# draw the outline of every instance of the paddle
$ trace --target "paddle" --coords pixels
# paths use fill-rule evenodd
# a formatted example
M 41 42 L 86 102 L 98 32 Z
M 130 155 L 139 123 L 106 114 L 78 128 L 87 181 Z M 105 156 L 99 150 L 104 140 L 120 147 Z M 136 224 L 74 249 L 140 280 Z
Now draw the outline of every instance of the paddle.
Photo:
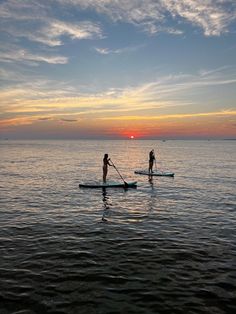
M 155 158 L 154 161 L 155 159 L 155 170 L 158 171 L 157 168 L 156 157 L 154 154 Z M 164 171 L 160 169 L 160 166 L 159 168 L 160 170 L 159 171 L 164 172 Z M 160 161 L 159 162 L 160 164 Z
M 122 180 L 123 180 L 125 187 L 128 187 L 128 184 L 124 179 L 120 173 L 117 168 L 114 164 L 110 158 L 109 161 L 110 161 L 112 165 L 115 169 L 119 175 Z

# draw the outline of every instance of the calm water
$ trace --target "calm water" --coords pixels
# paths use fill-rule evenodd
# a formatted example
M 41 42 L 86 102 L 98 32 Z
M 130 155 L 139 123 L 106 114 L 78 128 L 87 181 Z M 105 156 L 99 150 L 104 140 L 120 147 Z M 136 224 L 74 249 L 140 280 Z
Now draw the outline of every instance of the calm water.
M 28 314 L 33 313 L 102 313 L 210 313 L 215 314 L 236 312 L 236 206 L 235 189 L 236 167 L 236 141 L 131 141 L 1 141 L 0 196 L 0 313 Z M 107 151 L 126 181 L 136 179 L 139 187 L 126 191 L 119 189 L 95 190 L 79 189 L 79 183 L 101 179 L 102 157 Z M 158 149 L 159 167 L 175 172 L 175 178 L 158 177 L 149 182 L 148 177 L 135 175 L 133 170 L 147 167 L 148 151 L 153 148 Z M 120 180 L 114 169 L 110 167 L 108 177 L 112 182 Z

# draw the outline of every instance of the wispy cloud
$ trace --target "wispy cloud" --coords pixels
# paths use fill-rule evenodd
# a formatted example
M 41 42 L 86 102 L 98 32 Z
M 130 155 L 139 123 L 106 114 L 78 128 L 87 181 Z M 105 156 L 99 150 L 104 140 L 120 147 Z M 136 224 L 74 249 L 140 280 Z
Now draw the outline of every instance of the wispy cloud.
M 51 117 L 41 117 L 37 119 L 40 121 L 46 121 L 51 120 Z
M 98 0 L 54 0 L 65 5 L 69 5 L 79 6 L 85 9 L 89 8 L 97 11 L 98 13 L 107 15 L 116 22 L 121 21 L 127 22 L 142 27 L 151 34 L 165 31 L 178 34 L 182 33 L 182 30 L 172 28 L 167 26 L 168 20 L 168 16 L 171 15 L 177 22 L 182 20 L 201 28 L 206 36 L 217 36 L 228 31 L 228 28 L 231 23 L 236 20 L 236 5 L 234 0 L 210 0 L 206 1 L 198 0 L 142 0 L 144 1 L 135 0 L 131 1 L 127 0 L 119 0 L 115 1 L 111 0 L 102 1 Z
M 78 86 L 69 86 L 65 84 L 58 85 L 53 82 L 46 80 L 23 85 L 16 85 L 10 88 L 2 88 L 0 95 L 2 118 L 13 118 L 20 115 L 38 118 L 39 114 L 42 118 L 53 117 L 63 117 L 69 115 L 68 119 L 73 120 L 78 118 L 78 116 L 84 117 L 89 116 L 99 117 L 106 116 L 115 119 L 126 116 L 137 117 L 137 119 L 141 119 L 149 117 L 159 117 L 159 114 L 168 116 L 171 111 L 173 115 L 173 108 L 176 108 L 174 112 L 178 115 L 183 116 L 181 108 L 185 107 L 184 113 L 194 110 L 194 114 L 199 114 L 196 110 L 198 102 L 192 100 L 192 94 L 204 92 L 206 87 L 211 86 L 215 87 L 228 84 L 236 83 L 235 74 L 229 77 L 228 71 L 226 75 L 227 68 L 220 70 L 211 70 L 205 71 L 204 74 L 189 75 L 183 74 L 162 77 L 155 81 L 140 85 L 121 89 L 112 88 L 99 93 L 79 93 Z M 220 110 L 225 114 L 234 110 Z
M 73 122 L 77 122 L 77 119 L 70 119 L 62 118 L 61 121 L 65 122 L 69 122 L 69 123 Z
M 135 46 L 130 46 L 117 49 L 110 49 L 106 47 L 94 47 L 94 50 L 100 54 L 106 55 L 111 54 L 118 54 L 134 52 L 144 47 L 144 45 L 139 45 Z
M 234 110 L 222 110 L 224 111 L 210 112 L 191 113 L 179 114 L 170 114 L 166 115 L 164 114 L 148 116 L 126 116 L 106 117 L 99 118 L 102 120 L 133 120 L 131 121 L 138 120 L 143 120 L 141 121 L 150 120 L 156 120 L 183 119 L 197 117 L 216 117 L 225 116 L 229 117 L 236 116 L 236 111 Z
M 193 24 L 198 26 L 203 29 L 205 36 L 217 36 L 228 31 L 228 27 L 232 21 L 236 20 L 235 2 L 226 0 L 210 0 L 206 1 L 198 0 L 184 0 L 180 1 L 176 0 L 162 0 L 163 3 L 166 9 L 170 12 L 173 17 L 177 18 L 178 16 Z M 231 3 L 230 9 L 228 8 Z
M 66 37 L 72 40 L 87 40 L 104 38 L 103 25 L 95 21 L 83 20 L 66 20 L 66 15 L 57 14 L 59 9 L 55 10 L 55 5 L 61 5 L 61 9 L 68 14 L 72 14 L 71 8 L 77 13 L 88 9 L 96 11 L 98 14 L 108 16 L 114 23 L 129 23 L 145 31 L 152 35 L 160 33 L 167 33 L 175 35 L 180 35 L 184 33 L 184 27 L 185 23 L 192 24 L 202 30 L 205 36 L 218 36 L 229 31 L 231 23 L 236 22 L 236 2 L 232 0 L 210 0 L 206 1 L 198 0 L 128 0 L 108 0 L 104 1 L 98 0 L 61 0 L 39 1 L 10 0 L 0 3 L 0 22 L 2 32 L 12 36 L 7 40 L 13 40 L 22 38 L 26 38 L 30 41 L 51 47 L 55 47 L 63 45 Z M 33 56 L 28 53 L 28 57 L 21 57 L 22 51 L 17 53 L 19 58 L 22 60 L 41 62 L 56 63 L 66 63 L 65 58 L 61 57 Z M 118 54 L 129 51 L 126 49 L 112 49 L 105 47 L 96 47 L 95 49 L 98 53 L 106 55 L 111 54 Z M 5 61 L 8 59 L 3 56 Z
M 103 48 L 96 47 L 93 49 L 96 49 L 94 50 L 100 54 L 106 55 L 111 54 L 118 54 L 122 52 L 120 49 L 112 50 L 113 49 Z
M 39 54 L 34 54 L 30 52 L 26 49 L 22 49 L 18 47 L 17 49 L 14 49 L 6 51 L 0 51 L 0 62 L 10 62 L 14 61 L 21 62 L 27 62 L 36 64 L 42 62 L 48 63 L 51 64 L 65 64 L 69 61 L 67 57 L 60 56 L 56 56 Z
M 51 29 L 50 31 L 52 35 L 53 36 L 57 37 L 62 35 L 67 34 L 73 39 L 91 39 L 95 37 L 102 37 L 102 33 L 101 29 L 99 25 L 88 21 L 82 22 L 75 24 L 62 22 L 58 21 L 55 21 L 51 23 Z
M 45 44 L 43 45 L 51 46 L 51 47 L 63 45 L 63 42 L 61 38 L 65 35 L 69 37 L 73 40 L 78 39 L 76 40 L 89 39 L 101 38 L 103 37 L 101 28 L 98 24 L 87 21 L 74 23 L 64 22 L 57 20 L 50 20 L 46 18 L 43 23 L 37 23 L 37 25 L 31 26 L 33 29 L 29 29 L 28 25 L 22 24 L 18 25 L 4 26 L 3 29 L 8 33 L 15 37 L 24 37 L 32 41 Z
M 0 4 L 0 9 L 1 27 L 2 31 L 16 38 L 26 38 L 31 41 L 41 43 L 51 47 L 63 45 L 63 36 L 67 36 L 73 40 L 103 38 L 101 26 L 97 23 L 89 21 L 79 21 L 69 22 L 63 18 L 57 17 L 51 5 L 53 3 L 49 1 L 43 1 L 39 2 L 34 0 L 28 2 L 21 0 L 9 0 Z
M 9 20 L 11 21 L 15 20 L 24 21 L 44 19 L 47 15 L 48 7 L 44 1 L 30 0 L 32 1 L 18 0 L 8 0 L 6 1 L 2 1 L 0 4 L 0 15 L 1 21 L 5 20 Z

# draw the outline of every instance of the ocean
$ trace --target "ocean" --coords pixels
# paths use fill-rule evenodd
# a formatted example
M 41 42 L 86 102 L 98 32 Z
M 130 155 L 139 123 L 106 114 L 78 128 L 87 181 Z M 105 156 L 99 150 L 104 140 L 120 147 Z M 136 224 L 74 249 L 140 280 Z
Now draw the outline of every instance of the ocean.
M 124 140 L 34 141 L 23 141 L 1 140 L 0 145 L 1 162 L 0 174 L 0 314 L 44 314 L 49 313 L 82 314 L 105 313 L 166 314 L 213 314 L 236 313 L 236 199 L 235 195 L 236 169 L 236 141 Z M 125 190 L 117 188 L 101 189 L 79 189 L 79 183 L 102 181 L 102 159 L 106 152 L 110 157 L 125 180 L 138 182 L 137 188 Z M 135 169 L 148 169 L 148 154 L 151 149 L 155 150 L 158 169 L 174 171 L 175 177 L 154 177 L 150 181 L 147 176 L 133 174 Z M 108 181 L 122 181 L 114 168 L 109 167 Z

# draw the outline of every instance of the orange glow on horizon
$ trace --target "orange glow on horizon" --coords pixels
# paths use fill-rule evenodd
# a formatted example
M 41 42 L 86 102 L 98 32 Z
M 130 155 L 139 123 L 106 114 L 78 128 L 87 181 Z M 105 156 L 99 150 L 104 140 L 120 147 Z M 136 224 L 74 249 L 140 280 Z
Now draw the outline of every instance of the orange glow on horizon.
M 61 113 L 53 115 L 37 115 L 31 116 L 23 115 L 19 117 L 5 118 L 0 121 L 0 133 L 2 132 L 2 137 L 14 137 L 22 134 L 23 138 L 28 136 L 28 134 L 32 134 L 32 137 L 62 137 L 75 138 L 79 137 L 98 138 L 113 138 L 134 140 L 153 138 L 208 138 L 235 138 L 236 135 L 235 122 L 236 111 L 226 111 L 222 112 L 217 112 L 209 114 L 206 113 L 202 114 L 183 115 L 182 117 L 176 115 L 158 116 L 150 117 L 142 117 L 132 120 L 130 115 L 122 119 L 114 119 L 114 117 L 107 117 L 106 120 L 95 117 L 97 116 L 90 117 L 78 115 L 66 115 Z

